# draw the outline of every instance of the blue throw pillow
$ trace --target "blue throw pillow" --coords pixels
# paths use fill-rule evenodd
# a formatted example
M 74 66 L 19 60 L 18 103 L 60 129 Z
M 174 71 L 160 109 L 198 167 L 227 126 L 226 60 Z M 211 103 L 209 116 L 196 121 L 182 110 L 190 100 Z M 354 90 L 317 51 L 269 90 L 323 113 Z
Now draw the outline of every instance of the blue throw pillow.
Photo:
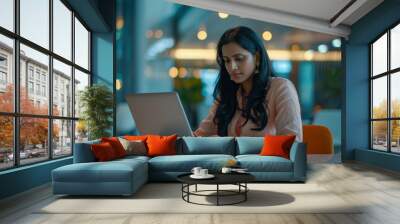
M 250 154 L 258 154 L 260 153 L 264 143 L 264 137 L 236 137 L 237 146 L 236 153 L 237 155 Z
M 181 145 L 181 154 L 188 154 L 192 155 L 199 154 L 219 154 L 234 155 L 235 151 L 235 143 L 233 137 L 183 137 L 180 143 Z

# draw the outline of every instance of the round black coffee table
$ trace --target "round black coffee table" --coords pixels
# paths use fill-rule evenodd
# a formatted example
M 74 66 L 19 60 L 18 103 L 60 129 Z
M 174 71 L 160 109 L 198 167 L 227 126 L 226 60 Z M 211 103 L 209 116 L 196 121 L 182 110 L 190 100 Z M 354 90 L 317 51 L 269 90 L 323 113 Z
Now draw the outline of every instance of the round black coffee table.
M 190 203 L 202 205 L 216 205 L 214 204 L 207 204 L 197 203 L 190 200 L 190 196 L 216 197 L 216 204 L 217 206 L 238 204 L 247 200 L 247 193 L 249 190 L 246 184 L 255 180 L 255 178 L 253 175 L 246 173 L 231 173 L 225 174 L 219 173 L 213 174 L 215 177 L 211 179 L 194 179 L 190 177 L 191 173 L 186 174 L 178 175 L 177 180 L 183 184 L 181 189 L 182 193 L 182 199 L 187 202 Z M 229 197 L 232 196 L 241 196 L 239 200 L 229 203 L 220 203 L 221 197 Z M 216 185 L 216 190 L 198 190 L 196 185 Z M 237 190 L 226 190 L 220 189 L 220 185 L 234 185 L 238 186 Z M 195 185 L 195 191 L 190 191 L 190 186 Z M 215 194 L 206 194 L 204 193 L 215 192 Z

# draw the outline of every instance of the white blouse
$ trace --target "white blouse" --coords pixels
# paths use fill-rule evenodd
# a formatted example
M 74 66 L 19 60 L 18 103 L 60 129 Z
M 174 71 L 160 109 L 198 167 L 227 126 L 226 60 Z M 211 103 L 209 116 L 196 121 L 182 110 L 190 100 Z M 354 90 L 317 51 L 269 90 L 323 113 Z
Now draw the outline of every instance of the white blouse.
M 298 96 L 295 88 L 291 81 L 287 79 L 279 77 L 272 77 L 270 81 L 270 87 L 267 94 L 265 105 L 267 105 L 268 122 L 265 128 L 260 131 L 250 130 L 257 127 L 250 119 L 244 126 L 241 126 L 240 136 L 264 136 L 265 134 L 274 135 L 296 135 L 296 141 L 302 142 L 303 135 L 302 130 L 302 125 L 300 107 Z M 198 129 L 193 133 L 197 136 L 208 136 L 217 135 L 217 126 L 213 121 L 218 104 L 215 100 L 207 116 L 200 124 Z M 241 116 L 240 110 L 237 110 L 228 127 L 228 136 L 237 136 L 236 131 L 236 124 Z M 242 102 L 241 91 L 237 91 L 237 102 Z M 245 118 L 241 117 L 241 122 L 245 121 Z

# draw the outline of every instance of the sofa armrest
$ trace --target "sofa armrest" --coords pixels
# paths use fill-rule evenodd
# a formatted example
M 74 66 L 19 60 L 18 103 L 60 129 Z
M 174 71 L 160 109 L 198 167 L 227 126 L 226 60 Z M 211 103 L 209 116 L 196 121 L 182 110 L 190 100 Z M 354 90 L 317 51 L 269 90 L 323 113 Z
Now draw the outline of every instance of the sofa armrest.
M 75 143 L 74 146 L 73 163 L 78 163 L 95 162 L 96 160 L 91 150 L 91 145 L 94 144 L 100 143 L 100 141 L 98 140 L 93 140 L 95 141 L 91 141 L 79 143 Z
M 307 168 L 307 162 L 306 145 L 305 143 L 297 142 L 295 142 L 292 146 L 290 153 L 290 159 L 293 163 L 294 168 L 293 173 L 293 177 L 295 181 L 304 181 L 306 180 Z

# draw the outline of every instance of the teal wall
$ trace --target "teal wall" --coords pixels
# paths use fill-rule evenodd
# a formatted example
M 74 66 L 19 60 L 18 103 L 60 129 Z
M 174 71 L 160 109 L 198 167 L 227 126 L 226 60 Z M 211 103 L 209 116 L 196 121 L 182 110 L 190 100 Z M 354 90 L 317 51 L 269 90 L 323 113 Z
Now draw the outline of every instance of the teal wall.
M 92 4 L 89 8 L 87 4 L 81 4 L 76 0 L 69 0 L 77 4 L 72 5 L 76 11 L 78 11 L 83 18 L 87 18 L 91 21 L 88 24 L 93 32 L 91 41 L 92 45 L 92 50 L 91 54 L 92 58 L 92 76 L 93 83 L 103 83 L 113 89 L 114 75 L 113 61 L 114 57 L 113 45 L 114 35 L 113 28 L 103 26 L 105 25 L 104 20 L 111 24 L 115 24 L 115 19 L 107 13 L 107 18 L 101 21 L 99 19 L 98 10 L 93 8 L 98 6 Z M 22 192 L 47 183 L 51 181 L 51 171 L 56 168 L 62 166 L 67 165 L 72 163 L 72 157 L 68 157 L 62 159 L 54 160 L 32 165 L 25 166 L 14 169 L 4 171 L 0 171 L 0 199 Z M 114 1 L 102 1 L 108 5 L 99 5 L 98 7 L 111 9 Z M 95 13 L 91 11 L 91 10 L 97 11 Z
M 369 150 L 369 82 L 369 53 L 368 44 L 392 25 L 400 21 L 400 0 L 386 0 L 356 23 L 351 28 L 351 34 L 344 46 L 344 55 L 346 76 L 345 77 L 345 103 L 342 116 L 345 120 L 344 141 L 342 152 L 342 160 L 356 160 L 394 170 L 399 170 L 400 157 L 395 155 L 390 155 L 390 160 L 387 155 L 381 156 L 385 153 Z
M 64 158 L 64 159 L 49 161 L 43 163 L 26 166 L 10 170 L 0 172 L 0 182 L 1 186 L 0 191 L 0 199 L 11 196 L 18 193 L 29 190 L 29 189 L 48 183 L 51 179 L 51 171 L 56 168 L 62 166 L 67 165 L 72 163 L 72 157 Z

